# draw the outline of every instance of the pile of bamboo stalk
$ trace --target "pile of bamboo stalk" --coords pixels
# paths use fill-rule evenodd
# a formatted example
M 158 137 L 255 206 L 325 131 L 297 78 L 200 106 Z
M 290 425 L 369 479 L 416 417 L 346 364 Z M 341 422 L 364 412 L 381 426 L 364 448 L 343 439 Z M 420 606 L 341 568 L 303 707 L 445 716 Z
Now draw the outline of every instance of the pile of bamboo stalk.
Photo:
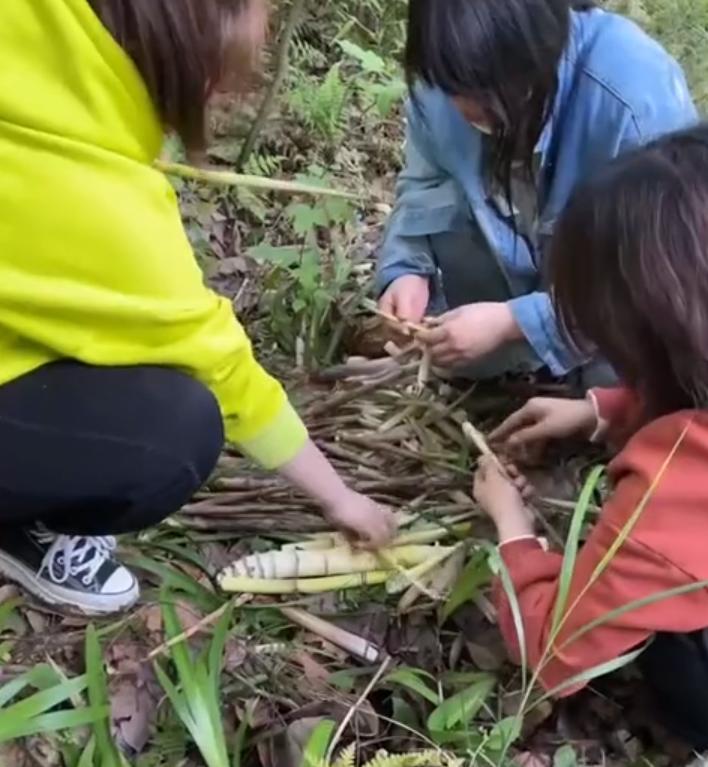
M 475 507 L 471 496 L 470 447 L 461 427 L 467 417 L 464 407 L 472 391 L 458 392 L 441 382 L 420 387 L 418 364 L 392 359 L 374 362 L 356 360 L 320 374 L 325 383 L 308 389 L 309 401 L 300 408 L 312 436 L 350 486 L 391 507 L 409 513 L 443 517 L 468 512 Z M 180 512 L 179 522 L 191 528 L 234 532 L 242 534 L 278 532 L 309 533 L 328 529 L 312 502 L 292 490 L 279 478 L 259 472 L 246 460 L 225 456 L 210 487 Z

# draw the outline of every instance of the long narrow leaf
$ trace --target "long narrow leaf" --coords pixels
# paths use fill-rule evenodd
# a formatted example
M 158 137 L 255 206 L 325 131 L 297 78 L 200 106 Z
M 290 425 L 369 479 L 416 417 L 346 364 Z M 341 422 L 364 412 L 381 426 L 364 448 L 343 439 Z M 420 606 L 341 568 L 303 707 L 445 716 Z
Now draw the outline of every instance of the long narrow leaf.
M 328 767 L 325 763 L 328 750 L 334 734 L 336 725 L 333 721 L 326 720 L 319 723 L 315 728 L 309 739 L 304 752 L 302 767 Z
M 8 726 L 12 723 L 25 722 L 48 711 L 66 701 L 76 694 L 84 691 L 88 685 L 87 677 L 83 675 L 69 680 L 54 687 L 37 693 L 4 709 L 0 718 L 0 729 L 4 725 Z
M 481 710 L 497 682 L 493 676 L 481 673 L 479 680 L 474 684 L 444 701 L 430 715 L 427 722 L 428 730 L 432 732 L 443 732 L 449 730 L 456 729 L 458 725 L 466 726 L 469 722 Z
M 19 720 L 5 721 L 4 717 L 0 722 L 0 743 L 10 741 L 40 733 L 72 729 L 82 726 L 91 725 L 109 715 L 109 709 L 105 707 L 86 707 L 83 708 L 44 714 L 31 718 L 27 718 Z
M 585 484 L 575 508 L 565 548 L 565 552 L 559 582 L 558 592 L 554 609 L 551 634 L 555 633 L 564 615 L 573 576 L 580 540 L 580 536 L 593 495 L 605 469 L 600 465 L 594 469 Z
M 637 650 L 606 662 L 584 671 L 566 680 L 561 684 L 547 692 L 536 702 L 537 705 L 546 700 L 554 698 L 578 685 L 585 685 L 596 679 L 614 672 L 631 664 L 643 653 L 644 647 Z
M 101 649 L 95 627 L 92 623 L 87 629 L 85 653 L 89 703 L 94 709 L 105 708 L 110 712 L 110 705 Z M 101 763 L 101 767 L 121 767 L 121 760 L 112 737 L 110 728 L 109 717 L 94 722 L 93 729 L 96 747 Z
M 643 514 L 646 507 L 650 501 L 674 458 L 683 443 L 691 425 L 690 421 L 683 430 L 640 502 L 623 528 L 596 568 L 590 580 L 589 586 L 594 584 L 607 567 L 629 536 Z
M 514 585 L 507 567 L 499 553 L 498 549 L 490 546 L 485 547 L 489 553 L 489 560 L 493 570 L 497 570 L 503 588 L 511 610 L 519 648 L 522 679 L 522 688 L 526 691 L 528 683 L 528 661 L 526 647 L 525 631 L 521 609 Z
M 126 563 L 156 575 L 160 578 L 164 588 L 184 592 L 189 595 L 196 604 L 207 613 L 217 609 L 221 602 L 220 597 L 197 581 L 179 570 L 141 555 L 133 554 L 125 558 Z
M 669 599 L 703 590 L 708 588 L 708 580 L 685 585 L 662 591 L 629 603 L 606 613 L 590 622 L 571 635 L 561 646 L 561 650 L 592 630 L 624 616 L 626 614 L 642 608 Z
M 415 693 L 434 705 L 437 706 L 442 703 L 439 693 L 435 690 L 431 689 L 421 677 L 424 673 L 416 669 L 402 667 L 387 675 L 382 681 L 382 685 L 389 684 L 395 684 L 405 688 Z M 430 677 L 431 675 L 425 674 Z

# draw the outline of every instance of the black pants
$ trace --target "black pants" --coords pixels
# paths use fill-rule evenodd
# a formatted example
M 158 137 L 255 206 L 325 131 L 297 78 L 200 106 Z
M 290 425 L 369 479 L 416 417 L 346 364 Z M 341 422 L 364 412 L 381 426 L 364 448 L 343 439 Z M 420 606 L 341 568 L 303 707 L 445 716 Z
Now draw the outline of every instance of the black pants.
M 70 362 L 61 362 L 48 365 L 0 387 L 0 526 L 25 525 L 40 521 L 53 531 L 73 535 L 112 535 L 136 531 L 155 525 L 180 508 L 206 480 L 216 464 L 224 440 L 222 420 L 216 400 L 205 386 L 176 370 L 156 367 L 97 368 Z
M 646 680 L 654 694 L 655 702 L 666 727 L 675 735 L 698 751 L 705 751 L 708 747 L 708 630 L 686 635 L 672 634 L 659 634 L 640 657 L 639 664 Z

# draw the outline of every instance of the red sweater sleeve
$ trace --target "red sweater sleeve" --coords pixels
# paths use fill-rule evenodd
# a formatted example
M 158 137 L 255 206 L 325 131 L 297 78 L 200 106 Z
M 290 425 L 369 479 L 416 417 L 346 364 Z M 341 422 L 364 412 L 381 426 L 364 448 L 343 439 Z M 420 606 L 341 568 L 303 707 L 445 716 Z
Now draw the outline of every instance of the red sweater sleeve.
M 517 541 L 501 547 L 501 555 L 510 574 L 522 616 L 526 653 L 530 667 L 540 670 L 540 681 L 546 689 L 553 690 L 578 674 L 630 651 L 658 631 L 687 632 L 704 628 L 708 623 L 708 597 L 705 590 L 674 597 L 631 611 L 585 633 L 580 633 L 590 622 L 618 608 L 670 589 L 696 582 L 697 578 L 675 564 L 687 553 L 681 537 L 685 534 L 695 536 L 702 523 L 704 530 L 708 519 L 701 517 L 694 531 L 679 531 L 675 516 L 686 503 L 682 494 L 686 479 L 685 468 L 694 473 L 706 463 L 681 455 L 691 447 L 682 445 L 668 467 L 627 540 L 596 579 L 592 576 L 651 486 L 681 432 L 677 427 L 669 429 L 670 437 L 652 424 L 644 430 L 642 436 L 614 466 L 614 474 L 621 474 L 614 493 L 602 511 L 600 521 L 578 554 L 562 626 L 549 652 L 554 609 L 563 559 L 560 554 L 547 552 L 534 540 Z M 497 582 L 495 589 L 501 631 L 512 657 L 519 660 L 519 642 L 509 601 L 501 585 Z M 577 685 L 557 692 L 566 695 L 579 689 Z
M 644 415 L 644 408 L 639 396 L 634 390 L 627 387 L 619 387 L 610 389 L 597 388 L 590 391 L 589 395 L 595 406 L 598 419 L 598 427 L 592 440 L 606 440 L 615 445 L 623 446 L 632 434 L 641 427 Z

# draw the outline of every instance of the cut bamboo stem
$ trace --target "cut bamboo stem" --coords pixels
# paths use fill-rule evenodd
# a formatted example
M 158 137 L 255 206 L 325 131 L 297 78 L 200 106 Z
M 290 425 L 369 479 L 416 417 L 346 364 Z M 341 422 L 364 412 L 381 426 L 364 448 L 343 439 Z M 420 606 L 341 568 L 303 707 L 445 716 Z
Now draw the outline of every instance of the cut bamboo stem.
M 501 460 L 491 448 L 483 434 L 475 427 L 469 421 L 465 421 L 462 425 L 462 432 L 468 440 L 479 452 L 482 455 L 489 458 L 495 465 L 503 476 L 513 483 L 513 480 Z M 536 520 L 543 528 L 547 535 L 554 540 L 557 545 L 564 546 L 563 542 L 559 535 L 536 507 L 526 502 L 526 506 Z
M 158 160 L 154 163 L 155 168 L 166 175 L 187 180 L 191 180 L 218 186 L 231 186 L 268 191 L 276 191 L 297 194 L 332 197 L 353 200 L 360 200 L 359 196 L 349 192 L 284 180 L 275 180 L 263 177 L 212 169 L 207 169 L 176 163 L 170 163 Z
M 344 630 L 337 626 L 298 608 L 282 607 L 281 612 L 290 621 L 368 663 L 377 663 L 381 659 L 382 653 L 381 649 L 362 637 Z

